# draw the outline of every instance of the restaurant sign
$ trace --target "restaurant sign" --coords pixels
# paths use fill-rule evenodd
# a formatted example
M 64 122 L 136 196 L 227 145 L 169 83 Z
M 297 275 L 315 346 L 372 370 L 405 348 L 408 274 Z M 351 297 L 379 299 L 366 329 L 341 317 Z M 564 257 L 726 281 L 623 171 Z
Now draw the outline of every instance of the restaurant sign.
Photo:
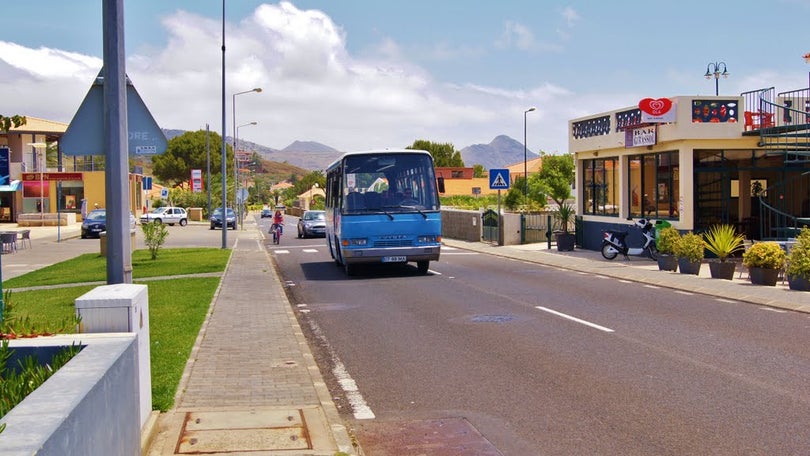
M 22 173 L 22 181 L 37 181 L 41 180 L 48 181 L 83 181 L 83 174 L 81 173 L 58 172 L 52 173 L 44 172 L 46 173 Z
M 657 130 L 655 125 L 649 125 L 651 126 L 646 126 L 625 130 L 625 148 L 648 146 L 656 145 L 657 139 Z

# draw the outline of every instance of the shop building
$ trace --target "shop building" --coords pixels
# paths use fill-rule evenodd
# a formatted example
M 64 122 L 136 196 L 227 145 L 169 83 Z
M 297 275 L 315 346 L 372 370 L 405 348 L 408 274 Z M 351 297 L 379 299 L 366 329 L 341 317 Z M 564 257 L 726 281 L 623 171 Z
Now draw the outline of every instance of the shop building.
M 679 230 L 701 232 L 718 223 L 733 224 L 750 239 L 783 239 L 795 236 L 799 229 L 810 224 L 810 101 L 808 89 L 778 93 L 772 88 L 743 93 L 739 96 L 687 96 L 640 100 L 640 104 L 569 121 L 569 149 L 575 156 L 577 213 L 581 219 L 577 232 L 579 245 L 588 249 L 600 249 L 603 231 L 610 229 L 630 229 L 633 220 L 642 217 L 667 221 Z

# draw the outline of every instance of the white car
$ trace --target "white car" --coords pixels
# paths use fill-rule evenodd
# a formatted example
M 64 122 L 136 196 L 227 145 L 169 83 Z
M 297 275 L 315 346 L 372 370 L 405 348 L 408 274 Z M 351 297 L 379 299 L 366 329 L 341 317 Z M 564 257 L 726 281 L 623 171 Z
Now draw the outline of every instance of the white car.
M 178 207 L 162 207 L 154 209 L 150 212 L 143 215 L 140 218 L 141 223 L 148 223 L 153 221 L 157 223 L 162 223 L 170 225 L 177 223 L 181 226 L 185 226 L 188 220 L 188 216 L 185 209 Z

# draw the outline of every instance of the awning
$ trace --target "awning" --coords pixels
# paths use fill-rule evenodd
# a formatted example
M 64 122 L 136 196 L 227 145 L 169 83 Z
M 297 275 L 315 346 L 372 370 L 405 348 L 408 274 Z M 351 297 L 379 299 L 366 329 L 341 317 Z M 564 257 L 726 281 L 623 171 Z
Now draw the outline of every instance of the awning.
M 19 180 L 14 180 L 8 185 L 0 185 L 0 192 L 15 192 L 19 190 L 21 181 Z

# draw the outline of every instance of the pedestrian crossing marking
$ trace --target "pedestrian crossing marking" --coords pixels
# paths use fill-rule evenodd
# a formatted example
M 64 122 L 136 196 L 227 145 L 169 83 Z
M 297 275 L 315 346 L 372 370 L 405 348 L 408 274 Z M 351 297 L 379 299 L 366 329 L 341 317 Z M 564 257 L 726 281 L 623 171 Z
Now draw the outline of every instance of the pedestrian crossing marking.
M 494 179 L 492 183 L 492 188 L 508 188 L 508 185 L 501 174 L 497 174 Z
M 303 249 L 302 251 L 306 253 L 316 253 L 319 251 L 316 249 Z

